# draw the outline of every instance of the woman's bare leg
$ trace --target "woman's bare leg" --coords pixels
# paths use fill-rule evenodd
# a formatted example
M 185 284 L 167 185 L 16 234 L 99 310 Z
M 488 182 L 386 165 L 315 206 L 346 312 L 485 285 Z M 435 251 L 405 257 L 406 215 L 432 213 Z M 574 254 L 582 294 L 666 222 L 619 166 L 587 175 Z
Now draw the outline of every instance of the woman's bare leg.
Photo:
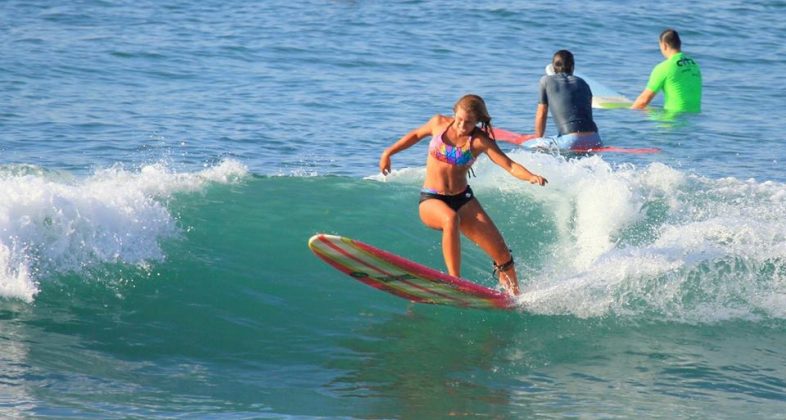
M 512 256 L 501 234 L 489 216 L 482 208 L 477 199 L 473 199 L 460 208 L 458 212 L 461 232 L 474 242 L 489 255 L 497 266 L 501 266 L 512 260 Z M 501 284 L 509 293 L 516 295 L 520 294 L 515 266 L 511 264 L 503 270 L 499 270 L 499 280 Z
M 419 206 L 419 212 L 422 222 L 428 227 L 442 231 L 442 248 L 445 262 L 449 275 L 460 277 L 461 254 L 460 247 L 460 222 L 458 214 L 443 202 L 437 199 L 429 199 L 422 202 Z

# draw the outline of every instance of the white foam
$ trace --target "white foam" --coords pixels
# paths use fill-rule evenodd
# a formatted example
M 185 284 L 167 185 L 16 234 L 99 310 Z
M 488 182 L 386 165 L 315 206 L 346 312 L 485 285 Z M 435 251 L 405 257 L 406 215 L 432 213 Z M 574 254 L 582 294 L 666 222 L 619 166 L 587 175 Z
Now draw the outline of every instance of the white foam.
M 417 168 L 406 168 L 392 170 L 389 174 L 383 175 L 379 173 L 367 176 L 364 179 L 382 182 L 393 182 L 407 184 L 414 184 L 421 183 L 425 177 L 425 167 Z
M 616 237 L 620 230 L 636 222 L 640 217 L 640 212 L 647 199 L 640 189 L 634 187 L 635 168 L 614 169 L 598 155 L 576 160 L 567 160 L 544 154 L 522 152 L 512 152 L 511 156 L 532 171 L 546 177 L 550 182 L 545 188 L 539 188 L 517 180 L 487 160 L 480 163 L 478 169 L 479 179 L 472 182 L 476 188 L 497 188 L 508 194 L 520 194 L 524 200 L 535 200 L 550 211 L 553 222 L 560 234 L 560 241 L 553 249 L 553 257 L 572 266 L 574 270 L 587 269 L 601 256 L 615 247 Z
M 720 179 L 714 180 L 682 173 L 657 162 L 639 170 L 631 166 L 613 169 L 587 158 L 581 162 L 555 162 L 553 189 L 559 194 L 548 194 L 550 207 L 555 208 L 554 219 L 561 228 L 558 249 L 532 284 L 523 301 L 529 308 L 545 313 L 569 313 L 580 316 L 598 316 L 608 314 L 640 315 L 645 312 L 652 312 L 669 319 L 687 322 L 716 322 L 729 319 L 755 319 L 763 313 L 780 318 L 785 312 L 786 285 L 782 274 L 786 271 L 786 186 L 773 182 L 757 183 L 753 180 Z M 647 205 L 663 205 L 658 217 L 647 216 Z M 638 226 L 639 234 L 634 241 L 625 235 Z
M 786 185 L 770 181 L 740 180 L 732 178 L 710 179 L 678 170 L 661 163 L 652 163 L 640 168 L 629 164 L 614 166 L 597 156 L 573 160 L 516 150 L 508 155 L 550 181 L 543 189 L 517 180 L 484 157 L 474 166 L 478 177 L 471 179 L 473 189 L 480 194 L 490 190 L 502 193 L 512 205 L 505 210 L 513 213 L 519 208 L 531 208 L 534 202 L 543 209 L 557 236 L 537 257 L 515 255 L 520 262 L 536 260 L 537 270 L 523 270 L 525 295 L 521 299 L 528 310 L 548 314 L 569 314 L 585 317 L 609 315 L 640 316 L 648 314 L 681 322 L 717 322 L 729 319 L 751 319 L 763 316 L 786 318 Z M 386 178 L 389 182 L 421 183 L 424 175 L 423 167 L 398 170 Z M 528 225 L 517 231 L 502 232 L 509 242 L 527 242 L 532 229 L 546 228 Z
M 0 171 L 0 296 L 31 301 L 38 292 L 40 280 L 58 273 L 79 272 L 101 263 L 119 263 L 141 265 L 164 258 L 158 242 L 177 233 L 176 222 L 165 206 L 165 202 L 173 193 L 195 191 L 210 183 L 226 183 L 238 180 L 247 174 L 247 169 L 237 161 L 227 160 L 198 172 L 178 173 L 161 164 L 146 165 L 136 170 L 128 170 L 120 165 L 96 171 L 92 176 L 80 179 L 61 174 L 37 170 L 13 168 Z

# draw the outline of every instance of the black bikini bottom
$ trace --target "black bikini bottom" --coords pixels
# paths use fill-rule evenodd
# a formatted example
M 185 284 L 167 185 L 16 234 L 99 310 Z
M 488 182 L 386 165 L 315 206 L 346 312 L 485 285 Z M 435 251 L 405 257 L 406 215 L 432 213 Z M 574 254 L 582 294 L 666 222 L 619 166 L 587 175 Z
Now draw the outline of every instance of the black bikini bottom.
M 427 191 L 421 191 L 419 203 L 431 199 L 436 199 L 446 203 L 449 207 L 455 211 L 457 211 L 474 197 L 474 194 L 468 185 L 467 188 L 461 193 L 454 195 L 445 195 Z

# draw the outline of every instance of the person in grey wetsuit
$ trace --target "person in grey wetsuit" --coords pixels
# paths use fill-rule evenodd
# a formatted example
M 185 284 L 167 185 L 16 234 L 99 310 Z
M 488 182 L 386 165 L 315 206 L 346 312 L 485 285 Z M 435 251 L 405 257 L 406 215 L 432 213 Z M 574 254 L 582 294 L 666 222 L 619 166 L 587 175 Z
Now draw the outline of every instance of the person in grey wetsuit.
M 602 142 L 592 115 L 592 93 L 588 84 L 581 78 L 573 75 L 574 65 L 574 56 L 569 50 L 559 50 L 554 54 L 551 65 L 547 67 L 547 74 L 540 79 L 539 100 L 535 121 L 535 135 L 540 138 L 544 137 L 547 115 L 550 110 L 559 136 L 545 139 L 539 147 L 550 148 L 555 146 L 563 150 L 569 149 L 583 151 L 602 146 Z

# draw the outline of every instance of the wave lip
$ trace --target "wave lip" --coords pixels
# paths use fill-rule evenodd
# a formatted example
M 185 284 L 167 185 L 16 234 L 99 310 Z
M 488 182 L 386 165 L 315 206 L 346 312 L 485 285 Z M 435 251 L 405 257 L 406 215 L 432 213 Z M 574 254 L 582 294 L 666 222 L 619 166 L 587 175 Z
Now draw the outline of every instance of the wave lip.
M 29 165 L 0 168 L 0 297 L 21 299 L 30 303 L 40 290 L 40 281 L 53 275 L 69 273 L 83 273 L 101 264 L 128 264 L 142 266 L 154 261 L 162 261 L 165 257 L 159 245 L 160 240 L 175 236 L 178 232 L 176 221 L 165 205 L 175 193 L 198 191 L 207 184 L 236 182 L 249 174 L 245 166 L 234 160 L 225 160 L 215 165 L 196 172 L 175 172 L 163 164 L 147 164 L 136 170 L 128 170 L 120 165 L 98 170 L 92 175 L 82 179 L 75 179 L 68 174 L 35 169 Z

